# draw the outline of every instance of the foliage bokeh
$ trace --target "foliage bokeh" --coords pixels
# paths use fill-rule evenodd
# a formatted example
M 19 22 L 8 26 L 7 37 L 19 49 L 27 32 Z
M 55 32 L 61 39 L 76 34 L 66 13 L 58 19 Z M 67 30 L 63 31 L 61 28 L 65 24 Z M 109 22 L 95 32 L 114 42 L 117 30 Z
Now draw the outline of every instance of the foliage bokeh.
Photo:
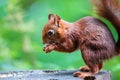
M 43 46 L 42 41 L 42 30 L 44 26 L 47 21 L 48 15 L 50 13 L 58 14 L 61 18 L 70 22 L 73 22 L 83 17 L 88 16 L 92 16 L 97 17 L 94 11 L 93 12 L 93 7 L 90 2 L 91 1 L 85 0 L 36 0 L 0 0 L 0 70 L 2 71 L 21 70 L 40 69 L 54 69 L 54 70 L 58 69 L 62 70 L 69 69 L 77 69 L 81 66 L 85 65 L 80 54 L 80 51 L 76 51 L 72 53 L 61 53 L 54 51 L 48 54 L 45 54 L 42 50 Z M 120 55 L 119 57 L 115 57 L 105 62 L 104 69 L 112 71 L 111 72 L 113 80 L 115 80 L 120 79 Z M 116 32 L 109 22 L 105 21 L 110 27 L 115 39 L 117 40 L 117 36 Z

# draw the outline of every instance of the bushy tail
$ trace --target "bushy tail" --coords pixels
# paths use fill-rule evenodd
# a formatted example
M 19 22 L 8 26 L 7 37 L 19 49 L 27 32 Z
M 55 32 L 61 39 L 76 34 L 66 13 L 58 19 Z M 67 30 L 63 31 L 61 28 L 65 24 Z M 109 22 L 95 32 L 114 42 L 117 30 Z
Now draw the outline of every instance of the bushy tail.
M 116 44 L 117 55 L 118 54 L 120 54 L 120 4 L 118 0 L 94 0 L 92 1 L 95 6 L 96 6 L 97 12 L 98 15 L 105 18 L 111 22 L 114 26 L 116 29 L 117 30 L 119 39 L 118 40 Z

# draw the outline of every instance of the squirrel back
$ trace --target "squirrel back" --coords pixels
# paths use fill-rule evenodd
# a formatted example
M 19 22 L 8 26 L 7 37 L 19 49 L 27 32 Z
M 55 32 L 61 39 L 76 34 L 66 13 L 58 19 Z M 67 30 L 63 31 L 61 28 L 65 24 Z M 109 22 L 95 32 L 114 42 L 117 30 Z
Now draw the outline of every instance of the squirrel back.
M 96 7 L 97 11 L 96 9 L 98 15 L 105 18 L 111 22 L 116 29 L 118 33 L 118 40 L 116 44 L 116 48 L 117 54 L 120 54 L 120 5 L 118 0 L 95 0 L 97 1 L 94 0 L 93 3 Z

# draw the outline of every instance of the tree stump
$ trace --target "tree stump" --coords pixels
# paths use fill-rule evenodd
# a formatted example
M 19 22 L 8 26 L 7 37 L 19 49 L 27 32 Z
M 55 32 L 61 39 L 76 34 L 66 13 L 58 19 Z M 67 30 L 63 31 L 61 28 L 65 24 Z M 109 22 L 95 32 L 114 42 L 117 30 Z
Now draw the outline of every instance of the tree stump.
M 18 71 L 4 72 L 0 72 L 0 80 L 84 80 L 82 79 L 78 79 L 80 78 L 73 77 L 73 72 L 74 74 L 75 70 L 31 70 L 29 71 Z M 85 80 L 111 80 L 110 73 L 109 71 L 102 71 L 98 73 L 99 74 L 94 75 L 91 77 L 86 78 Z

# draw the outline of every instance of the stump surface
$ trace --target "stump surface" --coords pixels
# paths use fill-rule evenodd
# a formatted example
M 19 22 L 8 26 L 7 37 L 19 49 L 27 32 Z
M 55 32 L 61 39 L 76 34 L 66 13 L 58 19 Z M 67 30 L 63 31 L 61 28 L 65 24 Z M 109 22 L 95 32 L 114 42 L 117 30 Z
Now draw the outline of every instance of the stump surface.
M 84 80 L 82 79 L 78 79 L 80 78 L 73 77 L 73 73 L 76 71 L 72 70 L 31 70 L 29 71 L 19 71 L 5 72 L 0 72 L 0 80 Z M 111 80 L 110 77 L 110 73 L 107 71 L 102 71 L 100 72 L 94 76 L 92 77 L 95 77 L 95 80 Z M 86 80 L 90 80 L 92 79 L 88 79 Z

